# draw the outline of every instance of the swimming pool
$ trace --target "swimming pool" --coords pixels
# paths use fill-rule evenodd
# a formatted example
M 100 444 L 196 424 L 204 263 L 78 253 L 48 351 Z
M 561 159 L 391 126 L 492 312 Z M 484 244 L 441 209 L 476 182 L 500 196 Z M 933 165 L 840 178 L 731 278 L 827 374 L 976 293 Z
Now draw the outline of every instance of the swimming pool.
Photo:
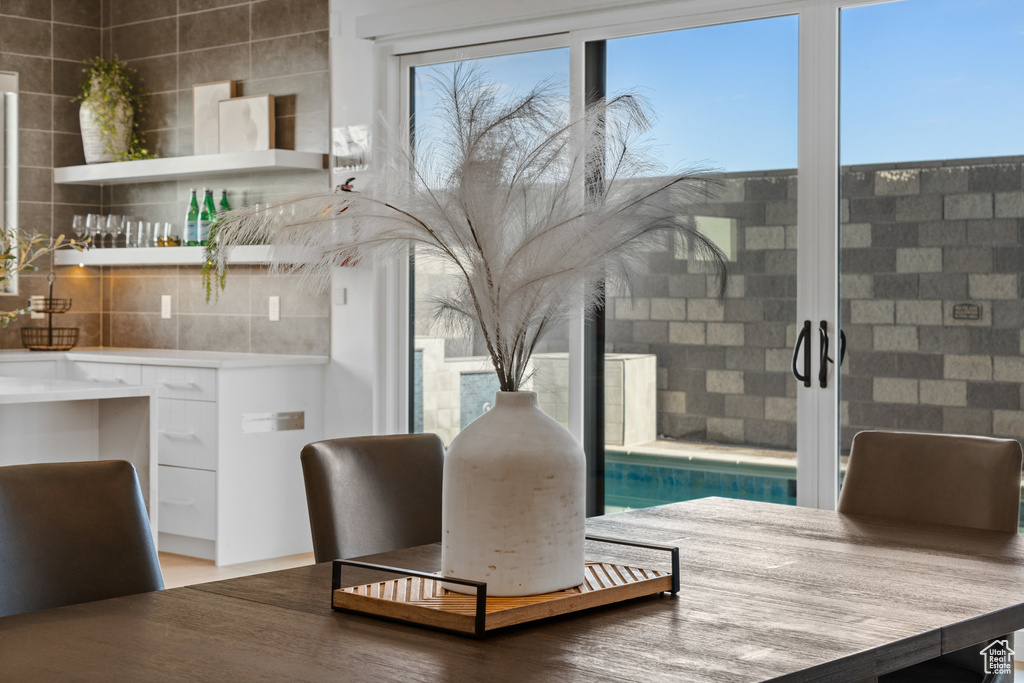
M 646 455 L 638 457 L 634 454 L 617 454 L 607 453 L 605 464 L 605 509 L 607 513 L 629 509 L 634 509 L 713 496 L 796 505 L 796 478 L 770 474 L 755 466 L 745 468 L 740 464 L 729 466 L 668 458 Z

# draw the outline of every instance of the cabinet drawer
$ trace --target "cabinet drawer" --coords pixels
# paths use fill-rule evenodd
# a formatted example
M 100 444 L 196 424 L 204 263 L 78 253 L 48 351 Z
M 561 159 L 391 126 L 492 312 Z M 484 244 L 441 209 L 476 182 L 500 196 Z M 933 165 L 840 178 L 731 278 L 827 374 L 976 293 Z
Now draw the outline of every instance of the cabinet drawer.
M 216 403 L 175 399 L 158 399 L 158 444 L 159 464 L 210 470 L 217 470 L 217 424 Z
M 159 531 L 174 534 L 210 540 L 216 540 L 216 476 L 214 472 L 166 466 L 160 465 L 159 470 Z
M 140 365 L 98 362 L 77 361 L 72 363 L 71 373 L 74 380 L 117 382 L 130 385 L 139 385 L 142 381 L 141 373 L 142 369 Z
M 198 368 L 159 366 L 143 366 L 142 371 L 142 383 L 156 385 L 158 397 L 163 398 L 210 401 L 216 401 L 216 370 L 209 368 Z

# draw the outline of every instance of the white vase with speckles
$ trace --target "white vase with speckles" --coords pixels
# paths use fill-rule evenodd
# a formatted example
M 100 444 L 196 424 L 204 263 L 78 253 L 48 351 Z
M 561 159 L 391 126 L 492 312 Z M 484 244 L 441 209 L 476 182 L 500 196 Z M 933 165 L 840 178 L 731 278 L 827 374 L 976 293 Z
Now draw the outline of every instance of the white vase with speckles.
M 584 450 L 570 432 L 540 409 L 535 392 L 497 392 L 493 408 L 463 429 L 453 440 L 445 456 L 443 486 L 442 576 L 487 582 L 487 595 L 504 596 L 533 595 L 561 590 L 581 584 L 584 577 L 585 498 L 586 471 Z M 447 583 L 446 588 L 472 594 L 473 589 Z

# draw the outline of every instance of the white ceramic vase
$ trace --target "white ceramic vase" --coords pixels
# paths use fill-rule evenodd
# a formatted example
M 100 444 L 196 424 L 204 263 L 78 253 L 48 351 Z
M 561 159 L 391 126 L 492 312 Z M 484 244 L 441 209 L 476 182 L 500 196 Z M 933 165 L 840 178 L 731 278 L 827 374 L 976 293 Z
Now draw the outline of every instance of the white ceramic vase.
M 80 108 L 80 126 L 86 163 L 90 164 L 116 161 L 119 155 L 127 151 L 129 146 L 133 114 L 126 102 L 119 102 L 114 112 L 113 134 L 108 148 L 108 141 L 103 133 L 93 103 L 84 100 Z
M 493 408 L 467 426 L 451 442 L 444 460 L 442 563 L 443 576 L 487 582 L 487 595 L 506 596 L 532 595 L 566 589 L 584 582 L 585 493 L 586 471 L 584 450 L 570 432 L 540 409 L 534 392 L 497 392 Z M 472 589 L 446 583 L 448 589 L 470 593 Z

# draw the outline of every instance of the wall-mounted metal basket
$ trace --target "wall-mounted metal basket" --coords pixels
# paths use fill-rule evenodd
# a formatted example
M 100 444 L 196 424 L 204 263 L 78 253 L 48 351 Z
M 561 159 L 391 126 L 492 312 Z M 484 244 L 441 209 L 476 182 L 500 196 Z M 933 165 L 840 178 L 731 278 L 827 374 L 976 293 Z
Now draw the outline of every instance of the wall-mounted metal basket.
M 53 327 L 53 315 L 66 313 L 72 307 L 72 299 L 53 298 L 53 285 L 56 275 L 52 272 L 48 276 L 49 288 L 48 296 L 30 299 L 30 307 L 33 312 L 47 314 L 47 326 L 35 328 L 26 327 L 21 330 L 22 345 L 30 350 L 51 351 L 66 351 L 74 347 L 78 343 L 79 328 Z
M 21 328 L 22 345 L 30 350 L 53 351 L 64 351 L 69 350 L 77 344 L 79 332 L 78 328 L 51 327 L 41 328 Z

